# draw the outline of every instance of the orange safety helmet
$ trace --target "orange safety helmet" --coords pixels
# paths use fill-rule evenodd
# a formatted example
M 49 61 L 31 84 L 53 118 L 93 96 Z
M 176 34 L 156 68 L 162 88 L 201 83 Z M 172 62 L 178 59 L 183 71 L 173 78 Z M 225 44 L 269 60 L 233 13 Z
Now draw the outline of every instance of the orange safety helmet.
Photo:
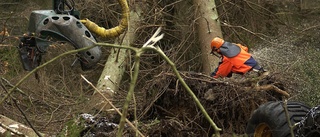
M 224 42 L 224 40 L 218 37 L 215 37 L 211 42 L 211 47 L 212 51 L 214 48 L 216 50 L 220 48 Z

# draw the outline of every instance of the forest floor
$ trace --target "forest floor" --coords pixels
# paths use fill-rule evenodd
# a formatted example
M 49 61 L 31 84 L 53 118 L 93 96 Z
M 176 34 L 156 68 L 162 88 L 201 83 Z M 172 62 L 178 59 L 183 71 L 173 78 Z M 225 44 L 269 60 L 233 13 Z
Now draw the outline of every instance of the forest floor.
M 300 29 L 305 31 L 297 32 L 280 25 L 278 33 L 280 33 L 279 37 L 273 41 L 254 43 L 258 46 L 252 51 L 257 60 L 272 73 L 266 77 L 258 77 L 254 72 L 242 76 L 236 74 L 231 78 L 214 79 L 203 73 L 181 71 L 180 73 L 187 84 L 199 100 L 218 127 L 222 128 L 222 134 L 227 137 L 236 134 L 240 135 L 245 133 L 246 124 L 252 112 L 260 105 L 266 102 L 284 100 L 284 96 L 278 92 L 289 92 L 291 100 L 309 101 L 317 104 L 319 99 L 317 83 L 319 83 L 319 71 L 316 63 L 319 62 L 319 37 L 318 13 L 306 12 L 301 22 Z M 114 112 L 105 112 L 101 113 L 97 110 L 93 110 L 87 104 L 94 90 L 91 86 L 82 79 L 79 74 L 81 74 L 96 85 L 97 81 L 104 66 L 99 64 L 93 70 L 83 71 L 77 66 L 70 67 L 76 58 L 74 55 L 62 58 L 33 74 L 18 87 L 22 92 L 14 92 L 11 97 L 0 105 L 0 114 L 8 117 L 29 126 L 27 119 L 37 131 L 54 136 L 60 133 L 68 136 L 69 132 L 66 127 L 70 121 L 77 121 L 80 117 L 93 118 L 95 123 L 108 124 L 95 129 L 87 128 L 80 133 L 89 135 L 93 133 L 105 136 L 114 136 L 120 117 Z M 132 121 L 136 119 L 139 123 L 139 130 L 146 136 L 158 137 L 162 136 L 173 137 L 211 136 L 214 131 L 186 89 L 172 72 L 166 71 L 153 76 L 145 85 L 137 85 L 141 87 L 135 93 L 134 101 L 130 105 L 128 120 Z M 0 21 L 7 25 L 0 28 L 8 28 L 11 37 L 0 37 L 0 77 L 7 80 L 1 79 L 0 99 L 7 94 L 5 87 L 9 89 L 29 73 L 22 69 L 16 46 L 20 43 L 18 37 L 26 32 L 28 18 L 31 11 L 40 7 L 26 4 L 19 4 L 25 6 L 14 13 L 7 11 L 2 12 L 6 18 L 10 16 L 15 17 Z M 58 46 L 51 46 L 43 60 L 44 62 L 71 49 L 67 44 Z M 128 92 L 122 89 L 112 100 L 118 108 L 122 108 L 122 104 Z M 126 127 L 125 136 L 135 136 L 134 130 Z M 93 121 L 88 120 L 88 124 Z

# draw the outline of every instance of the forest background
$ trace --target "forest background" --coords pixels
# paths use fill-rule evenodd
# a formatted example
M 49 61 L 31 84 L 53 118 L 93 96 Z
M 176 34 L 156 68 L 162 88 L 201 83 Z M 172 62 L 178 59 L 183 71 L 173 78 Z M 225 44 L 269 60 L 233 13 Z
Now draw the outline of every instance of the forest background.
M 311 106 L 320 105 L 320 87 L 318 83 L 320 82 L 319 31 L 320 6 L 319 1 L 311 0 L 216 0 L 223 37 L 229 41 L 243 44 L 249 47 L 250 51 L 260 64 L 272 73 L 286 90 L 293 94 L 289 100 L 301 101 Z M 22 109 L 28 116 L 30 120 L 39 131 L 50 134 L 58 134 L 64 127 L 65 123 L 82 113 L 99 114 L 86 104 L 94 90 L 81 78 L 79 74 L 83 75 L 94 84 L 98 81 L 106 59 L 110 52 L 110 48 L 102 47 L 103 58 L 94 69 L 87 71 L 82 71 L 78 65 L 70 67 L 77 55 L 64 57 L 38 71 L 39 78 L 30 77 L 19 87 L 25 94 L 15 93 L 14 97 L 19 100 Z M 158 45 L 164 52 L 176 65 L 179 71 L 196 72 L 202 72 L 202 64 L 206 63 L 201 60 L 201 52 L 196 27 L 196 21 L 199 17 L 191 0 L 154 0 L 152 1 L 142 1 L 146 4 L 140 5 L 142 16 L 141 25 L 135 32 L 137 38 L 132 45 L 139 46 L 146 42 L 157 28 L 161 26 L 165 36 Z M 137 109 L 140 114 L 141 119 L 154 121 L 161 118 L 161 114 L 171 114 L 172 120 L 167 123 L 160 123 L 165 125 L 172 124 L 174 120 L 178 121 L 179 129 L 192 129 L 192 127 L 183 127 L 180 117 L 197 119 L 201 116 L 188 116 L 187 110 L 175 110 L 179 107 L 167 108 L 172 104 L 179 103 L 181 109 L 186 109 L 191 104 L 186 102 L 193 102 L 186 95 L 169 90 L 172 86 L 172 80 L 162 76 L 166 73 L 171 73 L 171 68 L 158 55 L 148 51 L 142 58 L 141 67 L 135 93 Z M 32 10 L 47 9 L 52 9 L 52 1 L 29 0 L 1 0 L 0 5 L 1 14 L 0 16 L 1 30 L 7 29 L 10 36 L 0 36 L 0 76 L 14 84 L 28 73 L 23 70 L 16 47 L 19 42 L 18 38 L 27 32 L 29 17 Z M 116 0 L 103 1 L 99 0 L 82 0 L 76 2 L 76 9 L 80 11 L 81 17 L 88 18 L 106 28 L 110 28 L 117 25 L 121 14 L 121 9 Z M 26 123 L 22 115 L 9 99 L 0 106 L 0 114 L 7 116 L 22 123 Z M 45 62 L 60 54 L 74 48 L 68 44 L 62 45 L 57 44 L 50 47 L 43 60 Z M 121 108 L 129 83 L 130 65 L 126 69 L 127 78 L 123 79 L 120 92 L 116 94 L 116 99 L 112 102 Z M 245 127 L 245 123 L 236 123 L 222 124 L 229 123 L 225 121 L 218 125 L 222 126 L 225 132 L 243 134 Z M 150 135 L 170 133 L 169 129 L 160 129 L 152 131 L 145 131 Z M 130 7 L 139 7 L 139 1 L 128 1 Z M 116 39 L 105 39 L 101 38 L 97 40 L 101 42 L 113 43 Z M 0 97 L 6 96 L 5 90 L 0 90 Z M 192 134 L 202 134 L 210 131 L 199 131 Z M 160 92 L 155 90 L 157 88 L 164 90 Z M 199 92 L 198 96 L 202 97 L 203 93 Z M 150 96 L 154 101 L 149 101 Z M 151 102 L 152 106 L 147 106 Z M 155 112 L 161 110 L 165 112 Z M 183 112 L 186 116 L 181 116 Z M 233 100 L 224 100 L 228 102 Z M 153 109 L 144 109 L 149 107 Z

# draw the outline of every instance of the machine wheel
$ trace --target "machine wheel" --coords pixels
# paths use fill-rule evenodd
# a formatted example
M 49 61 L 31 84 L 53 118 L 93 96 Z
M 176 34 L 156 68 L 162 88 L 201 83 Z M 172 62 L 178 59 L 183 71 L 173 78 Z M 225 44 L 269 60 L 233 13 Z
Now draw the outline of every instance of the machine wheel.
M 277 101 L 279 102 L 268 102 L 262 105 L 256 110 L 255 110 L 251 116 L 247 125 L 246 132 L 250 137 L 291 137 L 290 129 L 283 106 L 283 102 Z M 307 106 L 299 102 L 287 102 L 288 113 L 292 124 L 296 123 L 302 120 L 302 119 L 308 112 L 310 108 Z

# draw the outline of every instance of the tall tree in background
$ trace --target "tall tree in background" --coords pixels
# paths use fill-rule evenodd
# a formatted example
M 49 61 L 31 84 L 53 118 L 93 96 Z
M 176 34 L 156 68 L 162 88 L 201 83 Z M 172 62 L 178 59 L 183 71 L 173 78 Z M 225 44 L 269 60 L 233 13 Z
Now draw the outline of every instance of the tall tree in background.
M 222 37 L 222 34 L 219 20 L 218 19 L 218 15 L 216 6 L 214 0 L 193 0 L 193 2 L 196 7 L 196 11 L 197 11 L 199 15 L 197 16 L 200 17 L 196 19 L 199 39 L 200 44 L 201 48 L 203 64 L 203 72 L 207 74 L 208 74 L 213 71 L 214 68 L 216 67 L 219 60 L 217 57 L 212 56 L 209 54 L 211 50 L 210 47 L 211 40 L 216 36 Z
M 192 0 L 195 6 L 195 10 L 198 14 L 196 19 L 197 25 L 198 35 L 201 48 L 201 56 L 203 64 L 202 71 L 206 74 L 210 74 L 216 66 L 219 60 L 218 58 L 213 56 L 209 54 L 211 50 L 210 48 L 210 44 L 213 37 L 218 36 L 222 37 L 220 25 L 218 19 L 218 15 L 215 4 L 214 0 L 205 1 L 203 0 Z M 111 49 L 111 53 L 109 56 L 104 69 L 101 75 L 97 84 L 98 89 L 102 91 L 105 96 L 111 99 L 114 92 L 117 92 L 120 83 L 125 70 L 126 58 L 128 58 L 127 50 L 121 49 Z M 118 43 L 114 44 L 126 45 L 130 45 L 134 37 L 134 31 L 138 26 L 135 20 L 139 20 L 139 17 L 132 17 L 129 24 L 130 24 L 128 33 L 124 36 L 123 40 L 118 40 Z M 91 104 L 95 106 L 96 109 L 100 109 L 104 107 L 107 109 L 109 108 L 104 101 L 100 94 L 95 93 L 91 100 L 92 100 Z M 132 10 L 129 14 L 133 15 L 135 14 Z M 181 1 L 176 3 L 182 4 Z M 173 22 L 171 19 L 169 22 Z M 174 4 L 175 2 L 171 3 Z

